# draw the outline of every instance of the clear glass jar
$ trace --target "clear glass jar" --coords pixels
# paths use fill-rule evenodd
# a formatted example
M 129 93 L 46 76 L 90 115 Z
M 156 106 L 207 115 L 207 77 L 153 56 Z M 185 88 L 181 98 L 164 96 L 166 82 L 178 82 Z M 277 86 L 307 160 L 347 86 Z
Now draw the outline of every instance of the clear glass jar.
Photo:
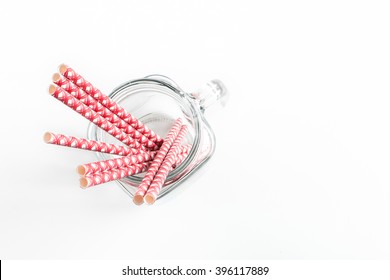
M 224 85 L 218 80 L 212 80 L 199 90 L 193 93 L 186 93 L 175 83 L 170 79 L 161 75 L 153 75 L 143 78 L 129 81 L 116 88 L 109 96 L 113 100 L 119 104 L 143 123 L 163 138 L 165 137 L 175 120 L 180 117 L 189 129 L 187 135 L 182 144 L 191 144 L 192 148 L 184 161 L 170 172 L 158 198 L 162 197 L 174 189 L 187 178 L 202 166 L 213 155 L 215 148 L 215 136 L 204 115 L 205 110 L 209 106 L 217 101 L 224 105 L 227 99 L 227 91 Z M 117 181 L 124 191 L 132 197 L 140 184 L 145 173 L 141 173 L 118 180 Z M 90 124 L 88 128 L 88 138 L 94 140 L 125 145 L 99 128 L 95 124 Z M 96 153 L 99 160 L 106 160 L 115 156 L 102 153 Z

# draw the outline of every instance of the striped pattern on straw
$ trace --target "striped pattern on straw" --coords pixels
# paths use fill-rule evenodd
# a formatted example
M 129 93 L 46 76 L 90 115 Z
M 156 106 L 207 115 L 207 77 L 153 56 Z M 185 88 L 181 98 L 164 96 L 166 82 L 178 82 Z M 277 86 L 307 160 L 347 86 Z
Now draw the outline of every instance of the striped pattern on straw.
M 87 93 L 100 102 L 104 106 L 130 125 L 148 138 L 156 144 L 156 145 L 161 146 L 163 141 L 161 137 L 160 137 L 137 119 L 103 93 L 71 68 L 65 64 L 59 65 L 59 72 L 65 77 L 81 88 Z
M 57 73 L 53 75 L 53 82 L 62 88 L 67 92 L 83 103 L 88 106 L 94 111 L 100 115 L 105 118 L 119 128 L 146 147 L 152 150 L 158 149 L 157 145 L 127 123 L 100 103 L 94 98 L 87 93 L 72 82 L 64 77 Z
M 80 188 L 86 188 L 91 187 L 96 185 L 116 180 L 146 171 L 151 162 L 144 162 L 146 163 L 134 164 L 129 166 L 111 169 L 106 171 L 91 174 L 84 176 L 80 178 Z
M 144 202 L 150 205 L 154 203 L 157 198 L 166 179 L 173 166 L 174 166 L 177 160 L 177 154 L 179 153 L 180 145 L 185 135 L 187 134 L 188 130 L 187 126 L 183 125 L 180 130 L 176 138 L 164 160 L 160 167 L 144 197 Z
M 126 159 L 123 158 L 119 159 L 114 159 L 82 165 L 77 168 L 77 172 L 81 175 L 80 182 L 81 187 L 85 188 L 98 185 L 104 183 L 143 172 L 147 170 L 151 163 L 151 161 L 146 161 L 138 163 L 134 163 L 126 160 L 129 157 L 125 157 Z M 171 169 L 173 169 L 182 163 L 188 154 L 189 153 L 183 153 L 179 154 Z M 137 171 L 133 171 L 135 168 L 140 167 L 140 164 L 147 164 L 143 166 L 142 165 L 142 169 Z
M 151 161 L 155 154 L 149 154 L 143 153 L 141 154 L 128 156 L 101 161 L 85 164 L 81 165 L 77 167 L 77 172 L 81 175 L 89 175 L 89 174 L 101 172 L 116 168 L 125 167 L 136 164 Z
M 86 105 L 61 88 L 55 85 L 50 85 L 49 89 L 49 93 L 69 107 L 110 134 L 125 144 L 133 148 L 141 149 L 146 150 L 146 148 L 137 141 L 110 122 L 94 111 Z
M 71 136 L 67 136 L 62 134 L 58 134 L 50 132 L 46 132 L 43 137 L 45 142 L 49 144 L 59 145 L 74 148 L 87 150 L 116 155 L 123 156 L 135 155 L 144 153 L 151 154 L 151 152 L 133 148 L 126 146 L 122 146 L 93 140 Z M 184 149 L 183 149 L 185 154 L 185 147 Z
M 141 205 L 143 202 L 143 198 L 147 191 L 153 179 L 170 148 L 176 137 L 182 125 L 182 119 L 177 119 L 164 140 L 163 144 L 158 151 L 147 172 L 141 183 L 138 188 L 133 198 L 133 202 L 138 205 Z

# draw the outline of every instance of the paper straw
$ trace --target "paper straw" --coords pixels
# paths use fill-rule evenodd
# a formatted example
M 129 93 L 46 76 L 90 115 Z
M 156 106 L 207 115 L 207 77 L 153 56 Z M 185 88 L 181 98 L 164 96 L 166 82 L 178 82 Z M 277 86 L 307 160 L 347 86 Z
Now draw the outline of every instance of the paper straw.
M 172 169 L 174 169 L 178 166 L 185 160 L 188 155 L 188 151 L 187 153 L 180 153 L 180 150 L 176 157 L 176 160 L 172 167 Z
M 141 205 L 143 202 L 143 197 L 147 191 L 153 179 L 170 148 L 176 137 L 182 125 L 182 119 L 178 118 L 174 124 L 171 128 L 164 141 L 162 145 L 158 151 L 147 172 L 141 183 L 138 188 L 133 198 L 134 204 Z
M 116 145 L 104 142 L 70 136 L 68 136 L 61 134 L 57 134 L 50 132 L 46 132 L 44 135 L 44 141 L 49 144 L 52 144 L 87 150 L 116 155 L 123 156 L 135 155 L 147 153 L 147 154 L 152 155 L 152 153 L 150 152 L 125 146 Z
M 136 164 L 125 167 L 117 168 L 102 172 L 98 173 L 91 174 L 80 178 L 80 187 L 85 189 L 89 187 L 119 179 L 136 174 L 146 171 L 151 162 L 147 162 L 145 163 Z
M 178 153 L 183 154 L 188 154 L 192 147 L 192 145 L 188 144 L 184 145 L 181 145 L 179 149 L 180 152 Z
M 120 120 L 118 116 L 114 114 L 101 104 L 95 99 L 91 96 L 87 94 L 84 90 L 80 88 L 71 81 L 59 74 L 60 73 L 55 73 L 52 78 L 54 83 L 62 88 L 66 91 L 89 107 L 93 110 L 101 115 L 106 118 L 111 122 L 115 122 L 119 119 Z M 110 114 L 111 112 L 111 117 L 106 117 Z M 109 111 L 110 113 L 106 112 Z
M 128 166 L 133 164 L 147 162 L 153 160 L 157 152 L 155 151 L 148 153 L 140 153 L 122 157 L 120 158 L 115 158 L 102 161 L 98 161 L 91 163 L 80 165 L 76 169 L 79 175 L 89 175 L 89 174 L 101 172 L 116 168 Z M 173 167 L 174 168 L 180 164 L 184 161 L 188 154 L 186 147 L 181 146 L 177 155 L 177 159 Z
M 64 76 L 75 84 L 83 89 L 87 93 L 97 100 L 103 105 L 130 125 L 148 138 L 157 145 L 161 146 L 163 141 L 161 137 L 160 137 L 137 119 L 103 93 L 71 68 L 64 64 L 59 66 L 59 72 Z
M 100 115 L 105 118 L 119 128 L 146 147 L 152 150 L 158 149 L 157 145 L 127 123 L 115 114 L 105 107 L 94 98 L 86 93 L 83 89 L 80 88 L 71 81 L 57 73 L 55 73 L 52 79 L 54 83 L 61 87 L 66 91 L 96 112 Z
M 152 154 L 148 154 L 144 153 L 136 155 L 132 155 L 119 158 L 109 159 L 110 160 L 99 161 L 91 163 L 81 165 L 77 167 L 77 172 L 81 175 L 87 175 L 101 172 L 106 171 L 117 168 L 123 167 L 127 167 L 134 164 L 147 162 L 152 160 L 154 156 L 155 152 Z
M 183 125 L 169 151 L 157 172 L 144 198 L 144 202 L 150 205 L 154 203 L 161 190 L 162 187 L 169 173 L 172 169 L 173 165 L 176 163 L 177 157 L 181 143 L 188 130 L 187 126 Z
M 107 160 L 102 161 L 98 161 L 91 163 L 80 165 L 76 168 L 77 173 L 83 176 L 95 173 L 106 171 L 117 168 L 129 166 L 138 163 L 142 163 L 150 161 L 154 159 L 156 152 L 151 152 L 150 154 L 144 153 L 137 154 L 135 155 L 131 155 L 119 158 L 115 158 Z M 181 153 L 181 150 L 177 155 L 176 160 L 172 167 L 172 169 L 176 168 L 179 165 L 184 161 L 188 154 L 188 152 Z
M 80 165 L 76 168 L 77 173 L 82 176 L 91 174 L 110 170 L 116 168 L 129 166 L 137 163 L 141 163 L 150 161 L 154 159 L 156 152 L 149 153 L 140 153 L 135 155 L 131 155 L 119 158 L 115 158 L 102 161 L 98 161 L 91 163 Z M 184 161 L 188 154 L 189 153 L 180 151 L 177 155 L 176 161 L 172 167 L 173 169 Z
M 124 156 L 138 155 L 142 155 L 142 157 L 149 157 L 152 161 L 157 152 L 148 152 L 143 150 L 132 148 L 125 146 L 121 146 L 104 142 L 101 142 L 93 140 L 71 136 L 67 136 L 62 134 L 58 134 L 51 132 L 45 132 L 43 138 L 45 143 L 57 145 L 86 150 L 104 153 L 115 155 Z M 175 164 L 176 166 L 182 162 L 188 154 L 186 148 L 183 148 L 178 156 L 178 162 Z
M 144 146 L 110 122 L 83 103 L 77 99 L 60 87 L 54 85 L 50 85 L 49 89 L 49 93 L 69 107 L 104 130 L 111 135 L 130 147 L 135 148 L 146 150 Z
M 72 82 L 65 77 L 58 73 L 54 73 L 52 77 L 52 82 L 61 87 L 65 90 L 69 92 L 72 91 L 76 91 L 78 88 L 80 91 L 79 95 L 80 94 L 83 96 L 88 95 L 84 91 Z

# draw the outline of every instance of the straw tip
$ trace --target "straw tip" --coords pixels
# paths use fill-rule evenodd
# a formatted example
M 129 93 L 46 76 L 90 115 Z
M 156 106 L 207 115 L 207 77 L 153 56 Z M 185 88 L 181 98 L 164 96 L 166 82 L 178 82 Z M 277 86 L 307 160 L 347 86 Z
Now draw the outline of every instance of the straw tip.
M 51 143 L 53 139 L 54 138 L 52 133 L 50 132 L 45 132 L 43 136 L 43 139 L 45 143 Z
M 80 186 L 82 189 L 86 189 L 88 186 L 88 180 L 84 177 L 82 178 L 80 178 L 79 183 L 80 181 Z
M 48 90 L 49 94 L 53 95 L 56 90 L 56 86 L 52 84 L 50 85 Z
M 61 78 L 61 75 L 58 73 L 54 73 L 52 77 L 52 81 L 54 82 L 58 82 Z
M 144 202 L 148 204 L 149 205 L 150 205 L 154 204 L 155 200 L 156 200 L 153 195 L 147 194 L 146 196 L 145 194 L 144 201 Z
M 143 200 L 143 196 L 141 195 L 135 195 L 133 198 L 133 200 L 134 204 L 138 205 L 142 205 L 144 201 Z
M 80 165 L 76 168 L 76 172 L 80 175 L 82 176 L 86 174 L 86 169 L 84 165 Z
M 66 64 L 60 64 L 58 68 L 59 72 L 62 74 L 64 74 L 66 71 L 68 67 Z

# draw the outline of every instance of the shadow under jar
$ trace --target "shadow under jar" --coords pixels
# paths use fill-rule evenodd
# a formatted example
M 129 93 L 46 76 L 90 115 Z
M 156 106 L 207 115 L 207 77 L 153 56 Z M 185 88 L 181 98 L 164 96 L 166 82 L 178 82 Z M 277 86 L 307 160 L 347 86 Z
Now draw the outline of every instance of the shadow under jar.
M 218 80 L 213 80 L 208 83 L 200 90 L 190 94 L 181 90 L 180 87 L 167 77 L 159 75 L 153 75 L 143 78 L 129 81 L 125 83 L 113 90 L 109 97 L 120 105 L 128 112 L 137 118 L 143 123 L 160 136 L 164 138 L 177 118 L 183 118 L 183 124 L 188 125 L 188 132 L 181 145 L 189 144 L 192 146 L 190 152 L 183 162 L 170 172 L 160 193 L 158 199 L 162 197 L 174 189 L 187 178 L 197 170 L 213 155 L 215 148 L 215 136 L 204 116 L 204 112 L 207 107 L 219 100 L 223 105 L 227 98 L 227 91 L 223 84 Z M 116 181 L 128 195 L 133 196 L 142 180 L 145 173 L 140 173 Z M 123 145 L 125 145 L 93 124 L 90 124 L 88 128 L 88 138 L 93 140 Z M 99 160 L 106 160 L 117 156 L 101 153 L 96 153 Z

